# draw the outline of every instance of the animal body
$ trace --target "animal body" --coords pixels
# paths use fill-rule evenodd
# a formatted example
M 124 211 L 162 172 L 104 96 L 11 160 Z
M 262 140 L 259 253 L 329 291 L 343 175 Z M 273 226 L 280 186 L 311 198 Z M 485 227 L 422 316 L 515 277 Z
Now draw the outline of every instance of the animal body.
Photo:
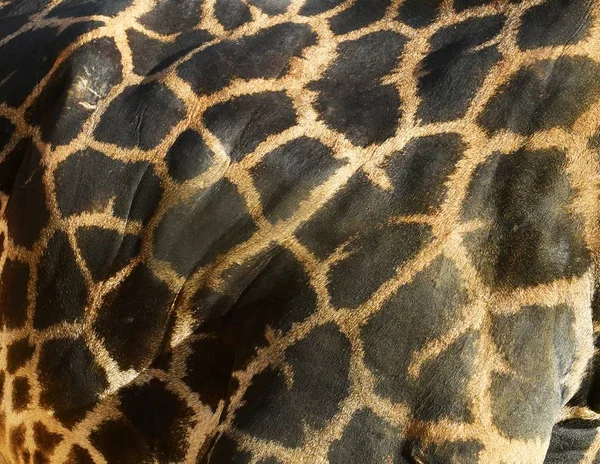
M 600 243 L 600 1 L 581 0 L 5 0 L 0 5 L 0 452 L 7 463 L 137 464 L 156 463 L 240 464 L 315 463 L 600 463 L 600 397 L 594 352 Z

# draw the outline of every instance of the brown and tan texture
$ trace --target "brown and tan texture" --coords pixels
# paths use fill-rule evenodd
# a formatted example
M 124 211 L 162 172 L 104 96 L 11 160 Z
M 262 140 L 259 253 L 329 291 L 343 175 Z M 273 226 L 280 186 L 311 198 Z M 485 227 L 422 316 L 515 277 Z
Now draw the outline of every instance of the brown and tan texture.
M 594 311 L 600 253 L 600 2 L 585 0 L 75 0 L 0 0 L 0 451 L 7 463 L 201 463 L 205 464 L 348 463 L 600 463 L 600 374 L 594 361 Z

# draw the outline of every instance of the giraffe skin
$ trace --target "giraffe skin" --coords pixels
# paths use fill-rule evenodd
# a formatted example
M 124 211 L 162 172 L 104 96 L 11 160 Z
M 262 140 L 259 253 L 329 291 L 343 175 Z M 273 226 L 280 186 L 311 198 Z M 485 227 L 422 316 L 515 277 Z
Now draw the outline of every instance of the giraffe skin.
M 153 463 L 242 464 L 313 463 L 600 463 L 600 391 L 595 346 L 598 324 L 597 262 L 600 255 L 600 1 L 585 0 L 0 0 L 0 453 L 6 463 L 140 464 Z

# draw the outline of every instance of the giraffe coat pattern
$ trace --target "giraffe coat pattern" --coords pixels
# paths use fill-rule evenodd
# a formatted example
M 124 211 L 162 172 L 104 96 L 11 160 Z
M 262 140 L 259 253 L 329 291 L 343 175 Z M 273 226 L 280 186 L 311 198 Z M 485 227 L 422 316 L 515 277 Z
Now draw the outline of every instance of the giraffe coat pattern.
M 53 464 L 504 463 L 587 464 L 600 462 L 600 371 L 594 348 L 600 327 L 597 259 L 600 251 L 600 1 L 585 0 L 0 0 L 0 457 L 8 464 Z

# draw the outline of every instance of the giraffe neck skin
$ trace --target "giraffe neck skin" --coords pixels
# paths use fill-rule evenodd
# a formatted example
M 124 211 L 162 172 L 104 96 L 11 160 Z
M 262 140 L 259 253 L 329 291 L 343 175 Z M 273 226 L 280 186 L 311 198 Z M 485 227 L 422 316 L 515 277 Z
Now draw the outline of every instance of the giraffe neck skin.
M 600 3 L 592 0 L 203 0 L 0 1 L 0 453 L 7 463 L 195 463 L 199 464 L 354 463 L 600 463 L 600 420 L 594 355 L 596 267 L 600 241 L 598 216 L 600 128 Z

